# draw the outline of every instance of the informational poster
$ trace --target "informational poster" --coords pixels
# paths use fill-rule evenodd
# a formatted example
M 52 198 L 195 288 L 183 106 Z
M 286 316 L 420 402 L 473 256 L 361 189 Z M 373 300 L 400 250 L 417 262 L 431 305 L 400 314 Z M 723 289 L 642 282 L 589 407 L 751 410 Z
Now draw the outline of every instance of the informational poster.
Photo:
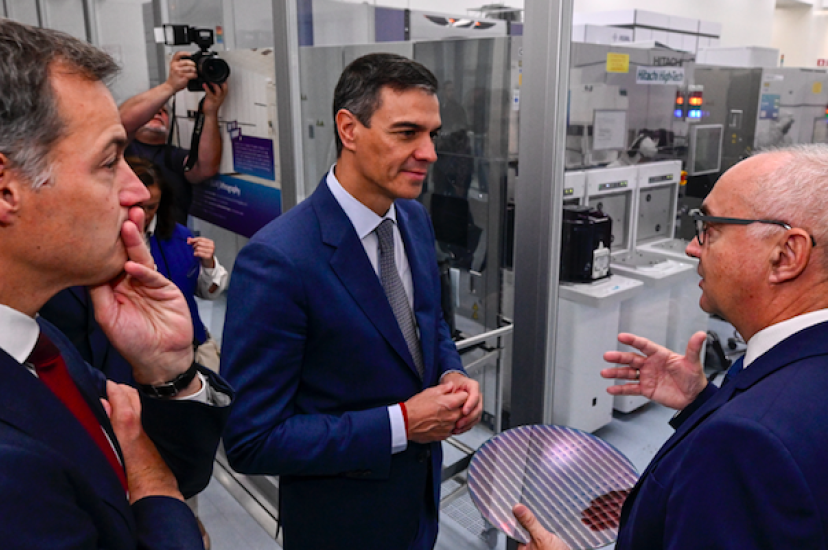
M 219 112 L 219 124 L 222 141 L 222 155 L 219 176 L 201 185 L 193 186 L 193 202 L 191 206 L 191 215 L 243 236 L 250 237 L 258 230 L 281 213 L 281 199 L 278 149 L 274 145 L 277 139 L 275 79 L 272 50 L 266 48 L 253 50 L 236 50 L 219 53 L 232 69 L 228 81 L 228 94 Z M 181 91 L 178 96 L 177 113 L 183 147 L 188 147 L 192 124 L 192 114 L 204 94 Z
M 273 140 L 269 139 L 243 135 L 243 131 L 235 123 L 228 123 L 228 129 L 231 139 L 233 164 L 235 172 L 254 176 L 275 181 L 274 148 Z
M 281 213 L 281 191 L 270 186 L 260 184 L 245 178 L 221 175 L 201 185 L 193 186 L 193 200 L 190 213 L 194 216 L 246 237 L 250 237 Z
M 626 120 L 627 112 L 624 110 L 595 110 L 593 126 L 593 150 L 620 150 L 626 148 L 625 136 L 626 134 Z

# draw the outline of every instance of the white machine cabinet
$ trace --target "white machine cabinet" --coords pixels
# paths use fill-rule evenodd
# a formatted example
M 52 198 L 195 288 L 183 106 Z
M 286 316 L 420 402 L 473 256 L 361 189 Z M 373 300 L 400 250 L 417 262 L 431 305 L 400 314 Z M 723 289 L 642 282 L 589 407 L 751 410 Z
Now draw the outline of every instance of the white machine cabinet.
M 553 408 L 553 423 L 592 432 L 606 425 L 612 420 L 613 398 L 606 390 L 609 381 L 600 376 L 600 370 L 609 366 L 603 359 L 603 352 L 616 347 L 622 304 L 640 294 L 644 287 L 641 281 L 613 274 L 608 278 L 587 284 L 562 283 L 560 287 L 558 313 L 558 329 Z

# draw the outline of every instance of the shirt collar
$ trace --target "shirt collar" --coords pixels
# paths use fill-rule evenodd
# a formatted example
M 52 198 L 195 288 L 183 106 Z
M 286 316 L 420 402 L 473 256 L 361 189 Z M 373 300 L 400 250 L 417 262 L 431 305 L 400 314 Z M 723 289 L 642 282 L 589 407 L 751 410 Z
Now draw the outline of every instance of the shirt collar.
M 40 332 L 40 328 L 35 319 L 23 313 L 4 305 L 0 304 L 0 348 L 6 352 L 19 363 L 24 363 L 34 348 Z
M 148 238 L 153 236 L 156 229 L 157 227 L 158 217 L 157 215 L 153 217 L 153 218 L 149 223 L 146 228 L 145 233 L 146 237 Z
M 745 368 L 758 358 L 783 340 L 811 326 L 828 321 L 828 309 L 823 309 L 804 314 L 775 324 L 765 328 L 756 333 L 748 342 L 744 360 Z
M 396 217 L 395 206 L 393 202 L 387 213 L 383 216 L 379 216 L 351 195 L 341 184 L 337 179 L 334 173 L 335 164 L 329 171 L 326 178 L 326 182 L 329 189 L 351 222 L 361 240 L 373 232 L 384 219 L 392 219 L 396 224 Z

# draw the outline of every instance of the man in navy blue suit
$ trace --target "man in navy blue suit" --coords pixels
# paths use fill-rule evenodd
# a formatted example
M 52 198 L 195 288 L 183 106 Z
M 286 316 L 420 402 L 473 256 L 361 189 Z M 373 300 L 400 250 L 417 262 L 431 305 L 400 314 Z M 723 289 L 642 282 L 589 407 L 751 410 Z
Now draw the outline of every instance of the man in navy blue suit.
M 655 456 L 622 507 L 617 550 L 761 548 L 765 549 L 828 548 L 828 478 L 825 466 L 828 456 L 828 409 L 824 405 L 828 384 L 828 214 L 823 197 L 828 175 L 828 146 L 804 145 L 763 152 L 737 164 L 721 177 L 694 217 L 697 237 L 687 246 L 687 254 L 699 259 L 701 307 L 730 321 L 748 343 L 744 360 L 736 361 L 720 389 L 707 382 L 698 359 L 705 333 L 694 334 L 683 356 L 631 334 L 619 334 L 619 341 L 641 352 L 607 352 L 604 359 L 624 366 L 602 370 L 603 377 L 631 380 L 627 384 L 609 387 L 610 394 L 643 395 L 681 411 L 671 422 L 676 431 Z M 534 547 L 544 550 L 561 541 L 548 539 Z M 516 509 L 520 519 L 532 523 L 525 509 Z
M 142 236 L 143 212 L 139 205 L 149 194 L 122 158 L 127 137 L 113 99 L 103 82 L 118 71 L 110 56 L 68 35 L 0 19 L 0 204 L 0 500 L 0 540 L 5 548 L 202 548 L 201 534 L 182 496 L 198 493 L 209 481 L 214 455 L 233 393 L 220 378 L 193 363 L 191 320 L 185 300 L 176 286 L 157 273 Z M 83 361 L 68 339 L 51 324 L 35 315 L 45 302 L 61 290 L 76 285 L 87 285 L 103 333 L 130 364 L 140 391 L 110 382 Z
M 419 63 L 393 54 L 371 54 L 355 60 L 343 71 L 333 96 L 338 159 L 311 197 L 261 230 L 239 254 L 231 281 L 223 342 L 222 372 L 238 391 L 238 400 L 223 438 L 231 465 L 243 473 L 280 475 L 281 516 L 286 550 L 319 549 L 401 550 L 433 548 L 437 533 L 442 439 L 469 429 L 480 419 L 482 404 L 477 384 L 466 376 L 442 315 L 439 276 L 434 250 L 434 233 L 425 210 L 417 201 L 429 166 L 437 159 L 432 141 L 441 126 L 435 76 Z

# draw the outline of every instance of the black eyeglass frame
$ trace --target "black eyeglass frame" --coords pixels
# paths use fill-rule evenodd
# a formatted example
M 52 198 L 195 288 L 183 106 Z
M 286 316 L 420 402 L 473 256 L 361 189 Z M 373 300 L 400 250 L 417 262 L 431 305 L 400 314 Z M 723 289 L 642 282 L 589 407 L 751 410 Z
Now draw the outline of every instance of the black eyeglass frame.
M 794 228 L 789 224 L 779 220 L 755 219 L 749 219 L 712 216 L 703 214 L 700 209 L 693 209 L 687 214 L 693 219 L 696 238 L 701 246 L 705 243 L 703 237 L 706 232 L 705 223 L 715 223 L 733 225 L 750 225 L 756 223 L 775 225 L 782 227 L 787 230 Z M 813 247 L 817 246 L 813 236 L 809 234 Z

